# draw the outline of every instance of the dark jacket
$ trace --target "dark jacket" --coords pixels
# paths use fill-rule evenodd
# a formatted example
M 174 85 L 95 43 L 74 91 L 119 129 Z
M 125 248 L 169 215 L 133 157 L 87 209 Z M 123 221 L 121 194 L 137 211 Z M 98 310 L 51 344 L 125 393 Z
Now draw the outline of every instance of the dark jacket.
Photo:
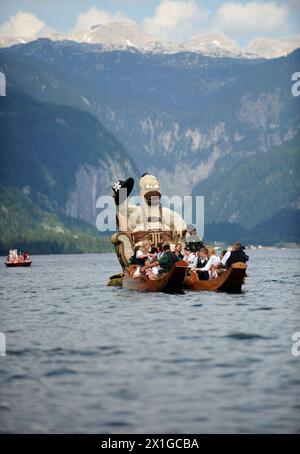
M 197 268 L 204 268 L 206 265 L 208 261 L 208 259 L 207 259 L 202 262 L 201 263 L 201 259 L 202 258 L 198 257 L 197 262 Z
M 146 258 L 138 258 L 134 255 L 130 257 L 129 262 L 130 265 L 135 265 L 144 266 L 144 265 Z
M 166 252 L 163 253 L 163 254 L 158 260 L 160 267 L 159 273 L 169 272 L 174 264 L 178 261 L 180 260 L 174 252 L 168 251 Z
M 240 262 L 245 263 L 247 262 L 249 258 L 245 253 L 243 250 L 239 250 L 235 251 L 232 251 L 226 263 L 226 267 L 227 269 L 234 263 Z
M 196 235 L 192 235 L 187 239 L 186 244 L 191 250 L 193 253 L 197 252 L 203 247 L 203 243 L 198 235 L 194 234 Z

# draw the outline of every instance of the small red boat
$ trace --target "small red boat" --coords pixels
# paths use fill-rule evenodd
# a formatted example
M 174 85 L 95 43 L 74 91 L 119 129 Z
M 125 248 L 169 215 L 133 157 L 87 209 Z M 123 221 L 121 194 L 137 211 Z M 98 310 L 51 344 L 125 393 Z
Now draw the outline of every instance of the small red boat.
M 6 267 L 27 267 L 31 266 L 32 261 L 29 258 L 29 254 L 28 252 L 24 252 L 24 253 L 19 255 L 17 250 L 10 250 L 6 261 L 5 262 Z

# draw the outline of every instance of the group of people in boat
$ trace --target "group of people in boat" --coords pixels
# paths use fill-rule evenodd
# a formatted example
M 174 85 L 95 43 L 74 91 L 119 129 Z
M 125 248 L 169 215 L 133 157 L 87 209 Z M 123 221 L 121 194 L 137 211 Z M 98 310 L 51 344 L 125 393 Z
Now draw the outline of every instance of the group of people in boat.
M 19 254 L 17 250 L 10 250 L 6 260 L 7 263 L 21 263 L 28 262 L 30 259 L 29 252 L 27 251 L 24 252 Z
M 221 272 L 227 269 L 234 263 L 240 262 L 247 263 L 248 257 L 244 251 L 244 246 L 237 242 L 232 245 L 228 250 L 223 250 L 218 256 L 214 247 L 206 247 L 196 233 L 196 229 L 192 226 L 188 226 L 190 235 L 186 239 L 186 243 L 184 247 L 180 242 L 175 246 L 175 250 L 171 251 L 170 243 L 160 244 L 156 247 L 150 244 L 146 253 L 138 246 L 135 247 L 133 256 L 129 260 L 129 265 L 137 265 L 132 277 L 136 278 L 144 276 L 152 280 L 156 279 L 162 274 L 170 271 L 176 262 L 181 261 L 185 261 L 190 269 L 196 271 L 200 280 L 208 280 L 217 278 Z

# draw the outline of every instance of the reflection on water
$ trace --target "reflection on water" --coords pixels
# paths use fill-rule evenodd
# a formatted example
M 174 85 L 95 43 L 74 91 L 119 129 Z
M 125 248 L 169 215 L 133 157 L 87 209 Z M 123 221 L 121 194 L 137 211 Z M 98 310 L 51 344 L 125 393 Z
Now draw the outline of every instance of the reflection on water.
M 250 251 L 249 279 L 242 295 L 190 292 L 183 295 L 145 294 L 105 286 L 107 278 L 119 270 L 115 255 L 51 256 L 36 256 L 31 269 L 8 269 L 0 266 L 0 330 L 6 334 L 7 357 L 0 357 L 0 432 L 149 433 L 203 433 L 230 432 L 241 433 L 300 432 L 300 357 L 291 356 L 292 334 L 300 329 L 299 298 L 300 250 L 270 250 L 266 251 Z

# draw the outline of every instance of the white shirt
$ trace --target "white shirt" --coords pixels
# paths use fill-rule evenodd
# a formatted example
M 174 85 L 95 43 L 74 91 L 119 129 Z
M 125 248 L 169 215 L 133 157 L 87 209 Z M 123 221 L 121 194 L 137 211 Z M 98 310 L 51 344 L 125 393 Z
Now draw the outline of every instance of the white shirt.
M 231 251 L 227 251 L 222 260 L 221 261 L 222 265 L 226 266 L 226 263 L 229 258 L 231 254 Z
M 193 266 L 194 264 L 195 259 L 195 255 L 196 254 L 192 253 L 189 255 L 184 256 L 183 260 L 187 262 L 189 264 L 187 265 Z
M 141 266 L 138 266 L 133 274 L 134 279 L 135 278 L 141 276 L 140 267 Z
M 143 257 L 144 255 L 144 253 L 140 250 L 139 249 L 136 253 L 136 257 L 137 259 Z
M 197 268 L 199 256 L 195 256 L 195 258 L 192 266 L 194 267 L 192 268 Z M 201 263 L 202 262 L 207 260 L 207 258 L 203 259 L 200 259 Z M 200 269 L 203 270 L 204 270 L 204 266 L 203 268 Z
M 211 262 L 211 266 L 212 265 L 216 267 L 220 264 L 220 259 L 217 255 L 212 255 L 210 258 Z
M 154 274 L 158 274 L 158 267 L 155 266 L 151 268 L 151 270 Z
M 214 255 L 210 257 L 206 265 L 202 268 L 201 267 L 201 271 L 209 271 L 212 265 L 213 266 L 217 267 L 219 265 L 220 261 L 219 257 L 215 255 Z M 197 261 L 195 261 L 195 267 L 197 267 Z

